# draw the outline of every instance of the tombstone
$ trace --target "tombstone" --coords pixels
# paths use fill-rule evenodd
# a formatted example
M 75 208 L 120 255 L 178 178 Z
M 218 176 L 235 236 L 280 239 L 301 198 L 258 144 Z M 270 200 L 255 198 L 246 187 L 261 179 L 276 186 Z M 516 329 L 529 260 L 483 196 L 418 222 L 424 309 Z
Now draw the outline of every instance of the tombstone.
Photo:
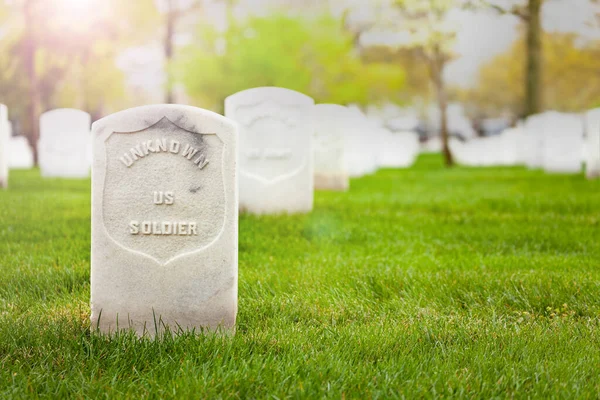
M 233 331 L 237 312 L 238 204 L 236 182 L 237 131 L 234 123 L 219 115 L 199 108 L 175 105 L 154 105 L 130 109 L 106 117 L 94 123 L 92 129 L 94 156 L 92 172 L 92 237 L 91 286 L 92 328 L 104 333 L 131 328 L 139 335 L 161 333 L 167 326 L 171 331 L 188 330 Z
M 506 166 L 515 166 L 519 165 L 518 150 L 522 139 L 524 135 L 523 129 L 517 127 L 505 129 L 498 137 L 499 139 L 499 165 Z
M 441 153 L 443 149 L 443 145 L 442 140 L 440 136 L 435 136 L 429 138 L 423 142 L 421 144 L 420 148 L 420 152 L 425 154 L 436 153 Z
M 547 172 L 556 173 L 580 173 L 582 168 L 582 150 L 584 147 L 583 134 L 584 130 L 583 123 L 584 121 L 581 115 L 573 114 L 553 113 L 547 120 L 544 133 L 544 142 L 542 160 L 543 169 Z
M 419 152 L 419 137 L 416 131 L 418 124 L 418 119 L 413 117 L 408 117 L 404 118 L 396 118 L 394 121 L 395 132 L 386 131 L 386 133 L 380 157 L 380 166 L 388 168 L 406 168 L 413 165 Z
M 23 136 L 15 136 L 10 138 L 9 146 L 10 152 L 8 160 L 10 169 L 30 169 L 34 167 L 34 159 L 32 150 L 27 139 Z
M 380 134 L 358 107 L 354 106 L 350 106 L 348 116 L 350 124 L 350 129 L 347 133 L 345 140 L 345 154 L 346 170 L 350 177 L 359 177 L 376 172 L 378 165 L 378 159 L 377 150 L 380 146 Z
M 311 211 L 313 206 L 313 161 L 312 148 L 314 105 L 313 99 L 300 93 L 287 89 L 271 87 L 263 87 L 242 91 L 227 98 L 225 102 L 225 115 L 237 122 L 240 130 L 240 150 L 238 159 L 240 171 L 239 182 L 240 210 L 256 214 L 299 213 Z
M 339 105 L 329 104 L 320 104 L 315 106 L 315 127 L 313 144 L 314 154 L 314 187 L 318 190 L 334 190 L 345 191 L 349 189 L 349 178 L 345 168 L 344 142 L 345 136 L 350 128 L 348 116 L 349 112 L 347 108 Z
M 586 175 L 588 179 L 600 178 L 600 108 L 597 108 L 586 113 L 586 124 L 585 128 L 586 134 L 585 152 L 586 162 Z
M 391 132 L 385 128 L 385 123 L 383 119 L 379 117 L 370 117 L 365 114 L 357 107 L 356 110 L 365 117 L 368 125 L 368 145 L 371 149 L 374 159 L 374 165 L 369 172 L 375 172 L 381 166 L 383 161 L 386 141 Z
M 552 111 L 548 111 L 546 112 L 529 116 L 524 122 L 523 128 L 525 132 L 524 139 L 521 146 L 519 158 L 523 160 L 524 163 L 528 168 L 533 169 L 542 168 L 544 163 L 544 147 L 546 143 L 546 136 L 548 131 L 548 127 L 551 123 L 552 119 L 559 113 Z
M 9 171 L 8 166 L 9 148 L 8 150 L 9 142 L 9 128 L 8 121 L 7 108 L 4 104 L 0 104 L 0 188 L 7 188 L 8 186 Z
M 91 116 L 84 111 L 73 109 L 56 109 L 43 114 L 40 118 L 40 138 L 38 142 L 38 153 L 40 170 L 43 177 L 56 178 L 85 178 L 89 176 L 90 164 L 89 153 L 90 131 Z

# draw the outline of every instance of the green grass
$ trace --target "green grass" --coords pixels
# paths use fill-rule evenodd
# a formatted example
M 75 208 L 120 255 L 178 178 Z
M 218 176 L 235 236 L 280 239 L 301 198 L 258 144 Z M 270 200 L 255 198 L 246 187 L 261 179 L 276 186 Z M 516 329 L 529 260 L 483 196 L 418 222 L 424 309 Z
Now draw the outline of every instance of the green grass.
M 10 190 L 0 192 L 0 397 L 83 398 L 359 398 L 434 397 L 599 398 L 600 390 L 600 182 L 586 181 L 583 176 L 555 176 L 519 168 L 443 169 L 438 156 L 422 156 L 414 169 L 385 171 L 353 181 L 350 193 L 316 193 L 315 210 L 310 215 L 261 217 L 242 215 L 240 224 L 238 333 L 233 337 L 168 337 L 158 341 L 137 339 L 127 333 L 110 339 L 89 334 L 90 182 L 41 179 L 37 171 L 11 171 Z

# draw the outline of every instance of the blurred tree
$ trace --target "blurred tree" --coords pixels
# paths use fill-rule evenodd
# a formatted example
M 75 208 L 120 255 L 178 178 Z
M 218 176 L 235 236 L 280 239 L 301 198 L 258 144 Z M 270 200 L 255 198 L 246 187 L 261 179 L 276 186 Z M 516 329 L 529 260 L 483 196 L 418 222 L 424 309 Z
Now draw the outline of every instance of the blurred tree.
M 37 164 L 37 143 L 39 136 L 39 116 L 45 109 L 57 105 L 74 106 L 97 114 L 103 103 L 114 95 L 122 96 L 124 92 L 117 87 L 123 81 L 114 63 L 116 50 L 125 43 L 129 43 L 153 26 L 155 10 L 150 0 L 141 0 L 134 2 L 123 2 L 116 0 L 89 0 L 85 1 L 65 0 L 46 1 L 40 0 L 16 0 L 0 3 L 0 16 L 4 16 L 3 27 L 5 31 L 0 44 L 10 55 L 0 65 L 0 85 L 8 88 L 9 93 L 20 92 L 20 99 L 11 99 L 10 107 L 12 116 L 21 116 L 22 128 L 34 151 L 34 157 Z
M 397 65 L 405 72 L 406 81 L 404 86 L 397 95 L 397 101 L 402 104 L 427 103 L 431 103 L 430 76 L 427 69 L 423 68 L 423 64 L 419 52 L 382 45 L 377 45 L 373 46 L 367 46 L 362 49 L 361 54 L 363 61 L 369 63 L 381 63 Z
M 541 15 L 542 6 L 545 0 L 524 0 L 509 7 L 505 6 L 507 0 L 502 0 L 501 4 L 496 3 L 499 0 L 479 0 L 487 4 L 500 13 L 516 15 L 524 24 L 526 28 L 525 67 L 526 73 L 523 80 L 525 89 L 524 106 L 523 108 L 524 116 L 532 115 L 540 112 L 543 106 L 542 101 L 543 98 L 542 91 L 543 48 L 542 43 L 543 32 L 542 28 Z
M 173 91 L 174 81 L 172 67 L 174 56 L 175 45 L 174 40 L 177 27 L 182 17 L 194 10 L 202 8 L 203 2 L 200 0 L 156 0 L 157 9 L 164 15 L 164 19 L 165 29 L 163 39 L 163 48 L 165 60 L 165 66 L 167 78 L 167 84 L 165 90 L 165 103 L 170 104 L 174 102 L 174 95 Z
M 600 103 L 600 81 L 597 76 L 600 69 L 600 41 L 590 42 L 580 41 L 575 34 L 545 33 L 543 39 L 543 62 L 545 70 L 542 82 L 544 88 L 543 101 L 545 108 L 566 112 L 578 112 L 594 107 Z M 484 116 L 497 116 L 506 111 L 517 117 L 527 115 L 524 101 L 527 92 L 522 83 L 527 75 L 524 62 L 525 56 L 526 38 L 521 37 L 506 53 L 498 55 L 480 69 L 478 83 L 475 89 L 463 93 L 464 100 L 470 104 L 470 108 L 477 109 L 477 113 Z
M 444 73 L 446 65 L 454 56 L 452 50 L 456 36 L 456 27 L 450 25 L 448 21 L 448 13 L 463 4 L 463 0 L 395 0 L 394 4 L 401 14 L 392 21 L 384 21 L 381 28 L 394 30 L 402 33 L 397 45 L 398 49 L 407 51 L 418 55 L 426 64 L 430 80 L 434 89 L 437 105 L 440 111 L 440 131 L 445 162 L 447 166 L 452 166 L 454 162 L 449 146 L 447 109 L 448 105 L 446 84 L 444 80 Z
M 341 104 L 354 103 L 365 104 L 394 96 L 404 84 L 404 76 L 400 67 L 381 64 L 364 64 L 354 49 L 352 37 L 343 27 L 341 22 L 329 16 L 311 19 L 277 14 L 266 17 L 256 17 L 241 21 L 230 18 L 228 30 L 221 34 L 211 27 L 202 27 L 198 42 L 184 51 L 187 56 L 180 61 L 178 70 L 189 95 L 205 107 L 221 112 L 225 97 L 245 89 L 262 86 L 277 86 L 291 89 L 308 94 L 318 102 L 331 102 Z

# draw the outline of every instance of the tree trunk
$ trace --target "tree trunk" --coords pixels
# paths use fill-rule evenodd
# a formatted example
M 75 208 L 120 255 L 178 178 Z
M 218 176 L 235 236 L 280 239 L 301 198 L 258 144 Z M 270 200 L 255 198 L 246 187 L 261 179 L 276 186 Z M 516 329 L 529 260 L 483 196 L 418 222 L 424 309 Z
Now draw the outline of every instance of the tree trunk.
M 34 9 L 36 0 L 26 0 L 24 4 L 25 35 L 24 46 L 24 68 L 29 82 L 28 91 L 29 102 L 27 108 L 27 117 L 26 136 L 33 151 L 34 164 L 38 166 L 38 156 L 37 145 L 39 138 L 39 132 L 40 102 L 41 101 L 38 84 L 38 80 L 36 68 L 36 61 L 37 43 L 35 35 L 35 13 Z
M 173 0 L 168 0 L 168 9 L 166 15 L 166 30 L 164 40 L 164 48 L 165 60 L 166 76 L 167 80 L 166 85 L 165 103 L 170 104 L 174 102 L 172 75 L 171 70 L 171 65 L 173 57 L 173 41 L 176 19 L 177 18 L 175 6 Z
M 525 116 L 536 114 L 542 111 L 542 59 L 543 55 L 542 50 L 542 35 L 541 16 L 542 0 L 528 0 L 527 25 L 527 40 L 526 71 L 526 93 Z
M 442 142 L 442 150 L 444 157 L 444 162 L 447 167 L 452 167 L 454 164 L 454 160 L 449 145 L 449 138 L 447 114 L 447 108 L 448 108 L 446 91 L 445 88 L 445 83 L 443 75 L 445 64 L 443 53 L 435 52 L 435 58 L 431 63 L 431 73 L 434 84 L 437 102 L 440 113 L 440 131 Z

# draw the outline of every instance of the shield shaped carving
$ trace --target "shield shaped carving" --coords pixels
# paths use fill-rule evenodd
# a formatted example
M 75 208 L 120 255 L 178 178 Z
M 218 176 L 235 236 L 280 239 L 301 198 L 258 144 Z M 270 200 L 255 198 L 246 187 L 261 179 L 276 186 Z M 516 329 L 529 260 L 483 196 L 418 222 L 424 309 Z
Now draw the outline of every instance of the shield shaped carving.
M 273 183 L 291 176 L 304 168 L 308 160 L 309 138 L 305 131 L 305 124 L 301 123 L 302 116 L 297 107 L 287 106 L 277 104 L 272 100 L 267 100 L 255 104 L 241 105 L 236 108 L 237 119 L 243 129 L 240 138 L 240 161 L 241 173 L 266 183 Z
M 112 240 L 124 249 L 145 255 L 163 265 L 179 257 L 205 249 L 218 239 L 223 230 L 225 221 L 225 192 L 222 166 L 224 146 L 217 134 L 192 132 L 178 126 L 167 118 L 163 118 L 155 124 L 143 130 L 135 132 L 115 132 L 109 135 L 105 141 L 106 153 L 106 169 L 102 209 L 102 218 L 106 231 Z

